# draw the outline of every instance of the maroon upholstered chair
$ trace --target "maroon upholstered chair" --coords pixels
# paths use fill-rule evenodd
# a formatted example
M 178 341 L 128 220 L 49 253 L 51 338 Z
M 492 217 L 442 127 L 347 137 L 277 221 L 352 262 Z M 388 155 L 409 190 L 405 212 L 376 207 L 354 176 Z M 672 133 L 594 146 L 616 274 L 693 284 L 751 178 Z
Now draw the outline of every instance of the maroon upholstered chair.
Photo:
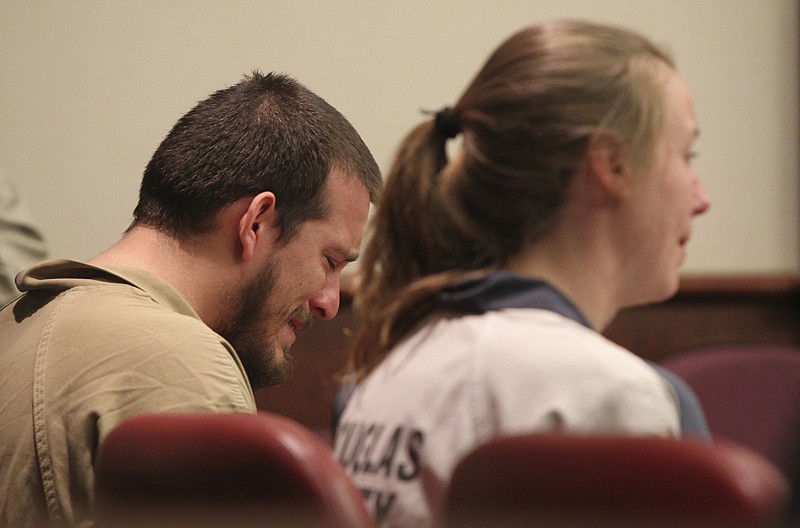
M 674 353 L 660 360 L 660 364 L 686 381 L 696 394 L 705 412 L 710 431 L 715 438 L 727 439 L 750 448 L 768 458 L 786 473 L 793 472 L 800 462 L 800 349 L 788 346 L 759 343 L 737 343 L 699 346 Z
M 446 498 L 446 522 L 452 527 L 510 527 L 577 528 L 590 527 L 661 528 L 672 527 L 713 528 L 781 526 L 788 494 L 786 479 L 769 461 L 747 449 L 732 444 L 656 437 L 584 436 L 560 434 L 531 434 L 493 439 L 472 451 L 455 468 Z
M 371 528 L 373 524 L 361 496 L 332 454 L 329 446 L 309 430 L 287 418 L 262 411 L 256 414 L 172 413 L 142 415 L 127 420 L 111 431 L 100 447 L 96 463 L 96 517 L 98 526 L 175 526 L 278 527 L 312 526 L 346 528 Z

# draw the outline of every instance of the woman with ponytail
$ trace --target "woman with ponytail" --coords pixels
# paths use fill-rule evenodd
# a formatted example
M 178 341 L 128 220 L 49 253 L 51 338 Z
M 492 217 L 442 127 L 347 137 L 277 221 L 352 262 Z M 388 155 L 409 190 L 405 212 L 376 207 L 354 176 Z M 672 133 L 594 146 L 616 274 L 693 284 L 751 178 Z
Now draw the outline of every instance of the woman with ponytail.
M 352 364 L 356 386 L 337 429 L 335 452 L 362 490 L 380 526 L 424 528 L 436 522 L 452 468 L 464 454 L 492 436 L 540 431 L 676 436 L 697 431 L 680 409 L 687 394 L 650 364 L 600 334 L 622 308 L 665 300 L 676 292 L 694 217 L 708 210 L 710 199 L 690 164 L 698 131 L 690 94 L 667 53 L 642 36 L 622 28 L 563 19 L 526 28 L 509 37 L 492 54 L 455 105 L 434 113 L 410 132 L 400 146 L 373 219 L 371 239 L 363 254 L 354 299 L 360 323 L 355 337 Z

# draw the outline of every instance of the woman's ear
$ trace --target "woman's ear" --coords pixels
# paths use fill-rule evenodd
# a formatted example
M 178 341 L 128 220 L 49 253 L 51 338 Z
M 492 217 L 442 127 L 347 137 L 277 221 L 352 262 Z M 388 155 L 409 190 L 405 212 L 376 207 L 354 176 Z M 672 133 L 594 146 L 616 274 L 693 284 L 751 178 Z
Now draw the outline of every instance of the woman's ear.
M 252 198 L 239 221 L 238 232 L 242 248 L 242 259 L 249 262 L 254 256 L 257 244 L 269 241 L 268 234 L 276 224 L 277 216 L 275 195 L 269 191 L 260 193 Z
M 587 164 L 588 170 L 594 181 L 605 191 L 613 196 L 618 197 L 626 190 L 631 173 L 631 168 L 627 148 L 622 138 L 618 133 L 611 131 L 603 131 L 594 135 L 587 151 Z

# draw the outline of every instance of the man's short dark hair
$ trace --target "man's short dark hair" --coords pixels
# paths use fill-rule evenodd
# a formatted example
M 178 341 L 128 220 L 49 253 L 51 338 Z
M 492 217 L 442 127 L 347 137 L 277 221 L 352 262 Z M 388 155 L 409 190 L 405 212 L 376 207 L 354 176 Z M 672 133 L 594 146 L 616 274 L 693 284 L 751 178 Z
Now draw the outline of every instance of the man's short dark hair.
M 132 226 L 145 225 L 182 237 L 206 233 L 214 227 L 216 213 L 226 206 L 243 197 L 269 191 L 275 193 L 282 239 L 288 240 L 305 220 L 325 218 L 328 206 L 323 189 L 332 169 L 340 169 L 363 181 L 374 203 L 382 185 L 380 171 L 373 157 L 354 128 L 340 112 L 298 82 L 283 74 L 254 72 L 235 85 L 216 92 L 201 102 L 179 120 L 157 149 L 144 172 Z

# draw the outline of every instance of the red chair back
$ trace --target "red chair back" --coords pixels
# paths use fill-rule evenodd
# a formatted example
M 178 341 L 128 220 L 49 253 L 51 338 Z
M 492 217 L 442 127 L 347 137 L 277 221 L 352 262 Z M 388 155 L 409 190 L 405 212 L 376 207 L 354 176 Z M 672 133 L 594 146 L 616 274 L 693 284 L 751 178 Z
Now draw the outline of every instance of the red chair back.
M 770 462 L 749 450 L 730 444 L 650 437 L 582 436 L 551 434 L 533 434 L 493 439 L 477 448 L 463 459 L 455 469 L 448 491 L 446 511 L 449 525 L 454 526 L 621 527 L 751 527 L 776 526 L 782 521 L 788 494 L 785 478 Z
M 680 351 L 660 360 L 660 364 L 684 379 L 693 390 L 702 404 L 711 432 L 715 438 L 724 439 L 743 445 L 768 458 L 784 472 L 790 473 L 800 466 L 800 348 L 760 343 L 706 345 Z
M 96 465 L 96 505 L 98 526 L 330 526 L 344 528 L 372 528 L 373 524 L 361 496 L 333 455 L 328 445 L 309 430 L 287 418 L 262 411 L 256 414 L 172 413 L 142 415 L 129 419 L 111 431 L 100 447 Z

